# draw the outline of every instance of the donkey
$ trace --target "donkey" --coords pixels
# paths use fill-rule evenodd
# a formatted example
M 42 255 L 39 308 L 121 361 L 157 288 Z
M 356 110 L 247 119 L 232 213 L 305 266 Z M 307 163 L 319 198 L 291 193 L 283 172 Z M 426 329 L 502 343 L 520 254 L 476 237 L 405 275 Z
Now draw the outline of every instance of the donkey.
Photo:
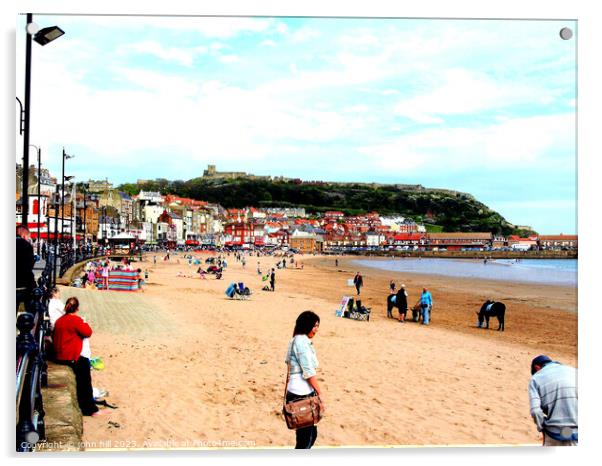
M 489 328 L 489 319 L 496 316 L 499 322 L 498 331 L 504 331 L 504 322 L 506 306 L 502 302 L 498 302 L 490 300 L 486 300 L 479 311 L 475 313 L 478 315 L 478 327 L 483 329 L 483 321 L 485 320 L 485 328 Z

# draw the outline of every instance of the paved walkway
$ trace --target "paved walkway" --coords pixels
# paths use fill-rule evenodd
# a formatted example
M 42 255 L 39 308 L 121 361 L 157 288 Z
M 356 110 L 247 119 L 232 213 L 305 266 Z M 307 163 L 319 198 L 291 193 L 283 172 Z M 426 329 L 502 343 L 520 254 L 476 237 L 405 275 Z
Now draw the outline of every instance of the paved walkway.
M 174 327 L 167 314 L 153 303 L 140 292 L 127 292 L 90 290 L 79 288 L 62 286 L 61 291 L 61 297 L 64 302 L 71 296 L 77 297 L 80 302 L 81 315 L 93 324 L 93 330 L 98 332 L 109 333 L 113 335 L 124 334 L 140 336 L 162 335 L 173 330 Z

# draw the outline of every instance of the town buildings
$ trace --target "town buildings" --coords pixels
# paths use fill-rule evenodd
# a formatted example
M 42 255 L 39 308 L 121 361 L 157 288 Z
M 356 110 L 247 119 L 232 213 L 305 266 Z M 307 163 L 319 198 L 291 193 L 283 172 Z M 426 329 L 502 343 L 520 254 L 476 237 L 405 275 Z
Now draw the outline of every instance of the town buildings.
M 327 211 L 322 214 L 309 215 L 303 208 L 289 207 L 272 207 L 263 209 L 253 206 L 235 209 L 199 200 L 147 191 L 141 191 L 133 195 L 115 189 L 108 180 L 98 181 L 90 180 L 86 183 L 66 186 L 64 199 L 59 198 L 63 190 L 57 190 L 57 181 L 46 170 L 41 170 L 39 202 L 37 194 L 37 170 L 33 165 L 30 171 L 34 178 L 29 187 L 35 187 L 29 198 L 29 225 L 33 238 L 53 239 L 55 232 L 59 238 L 75 238 L 80 241 L 105 243 L 120 234 L 133 236 L 139 243 L 149 245 L 202 247 L 207 246 L 241 248 L 276 248 L 285 246 L 307 253 L 366 250 L 422 250 L 427 251 L 450 250 L 486 250 L 506 248 L 510 250 L 547 249 L 577 250 L 578 242 L 576 235 L 546 235 L 523 238 L 516 236 L 505 237 L 485 232 L 433 232 L 410 218 L 400 216 L 386 217 L 374 212 L 350 216 L 341 211 Z M 204 177 L 226 177 L 251 176 L 237 172 L 218 172 L 210 165 Z M 18 224 L 21 209 L 20 194 L 17 189 L 16 211 Z

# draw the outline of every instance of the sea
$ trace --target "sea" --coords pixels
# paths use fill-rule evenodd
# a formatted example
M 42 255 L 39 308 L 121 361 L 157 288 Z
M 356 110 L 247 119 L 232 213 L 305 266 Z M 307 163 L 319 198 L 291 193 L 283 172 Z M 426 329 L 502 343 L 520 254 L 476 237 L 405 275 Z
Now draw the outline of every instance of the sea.
M 386 260 L 373 260 L 367 259 L 353 260 L 353 263 L 359 266 L 375 268 L 383 270 L 416 274 L 425 274 L 504 281 L 559 285 L 564 286 L 577 286 L 577 259 L 498 259 L 485 261 L 453 259 L 421 258 L 397 258 Z

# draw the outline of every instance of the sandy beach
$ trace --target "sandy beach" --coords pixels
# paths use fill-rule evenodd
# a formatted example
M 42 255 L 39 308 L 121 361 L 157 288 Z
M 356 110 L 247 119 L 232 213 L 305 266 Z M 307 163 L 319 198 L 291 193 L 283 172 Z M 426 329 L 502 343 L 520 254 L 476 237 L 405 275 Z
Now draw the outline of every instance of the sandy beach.
M 84 440 L 90 450 L 102 448 L 288 447 L 294 446 L 294 432 L 288 430 L 280 414 L 285 376 L 284 354 L 298 313 L 309 308 L 321 316 L 321 327 L 313 342 L 321 365 L 318 374 L 328 412 L 319 425 L 316 447 L 343 446 L 413 445 L 540 444 L 540 438 L 529 415 L 527 390 L 530 360 L 542 352 L 562 362 L 577 366 L 577 292 L 575 288 L 419 275 L 411 276 L 368 268 L 358 269 L 351 258 L 340 258 L 337 268 L 332 257 L 297 256 L 304 269 L 277 269 L 276 292 L 266 292 L 256 271 L 258 259 L 264 272 L 279 259 L 271 257 L 248 257 L 245 269 L 230 256 L 223 280 L 177 277 L 178 272 L 194 275 L 197 266 L 189 266 L 182 253 L 153 265 L 151 253 L 140 266 L 151 274 L 143 292 L 129 293 L 63 289 L 62 297 L 80 296 L 81 311 L 95 331 L 91 341 L 93 356 L 101 356 L 106 369 L 93 372 L 93 385 L 109 390 L 108 402 L 119 406 L 100 417 L 84 419 Z M 431 325 L 427 327 L 411 322 L 402 324 L 386 317 L 385 302 L 390 279 L 407 286 L 410 306 L 417 301 L 422 286 L 428 286 L 435 298 Z M 370 323 L 334 317 L 341 296 L 356 294 L 346 283 L 359 269 L 364 276 L 363 303 L 372 309 Z M 506 332 L 476 328 L 476 310 L 490 296 L 507 304 Z M 243 281 L 254 292 L 249 301 L 228 300 L 223 293 L 230 281 Z M 208 254 L 194 254 L 203 260 Z

